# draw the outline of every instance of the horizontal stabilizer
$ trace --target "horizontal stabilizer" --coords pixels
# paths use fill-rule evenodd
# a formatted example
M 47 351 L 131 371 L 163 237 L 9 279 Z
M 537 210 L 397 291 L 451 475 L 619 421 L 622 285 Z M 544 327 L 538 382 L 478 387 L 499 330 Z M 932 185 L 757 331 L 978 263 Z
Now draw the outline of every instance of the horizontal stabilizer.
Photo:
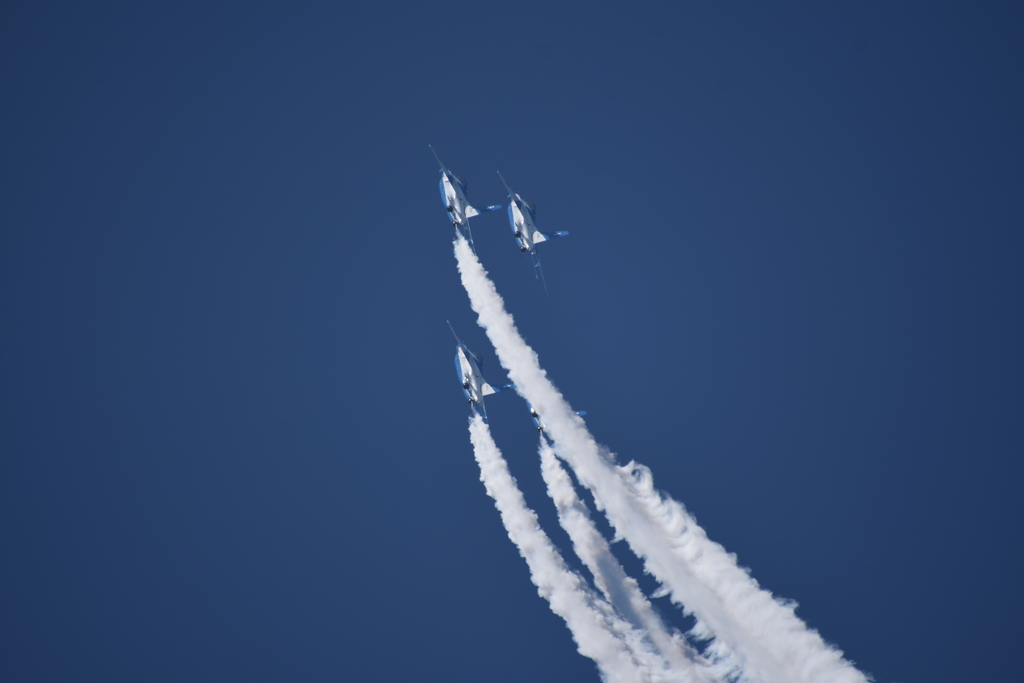
M 510 389 L 514 389 L 515 385 L 510 383 L 494 387 L 485 382 L 482 386 L 481 391 L 484 396 L 490 395 L 505 390 Z
M 533 243 L 536 244 L 547 241 L 548 237 L 542 233 L 538 232 L 534 232 L 533 237 Z
M 569 235 L 569 231 L 560 231 L 553 233 L 552 237 L 564 237 Z
M 477 209 L 472 206 L 467 204 L 465 207 L 465 216 L 468 218 L 477 216 L 481 214 Z
M 483 209 L 484 212 L 487 212 L 500 210 L 504 207 L 503 206 L 499 204 L 495 204 L 497 205 L 492 205 L 488 206 Z

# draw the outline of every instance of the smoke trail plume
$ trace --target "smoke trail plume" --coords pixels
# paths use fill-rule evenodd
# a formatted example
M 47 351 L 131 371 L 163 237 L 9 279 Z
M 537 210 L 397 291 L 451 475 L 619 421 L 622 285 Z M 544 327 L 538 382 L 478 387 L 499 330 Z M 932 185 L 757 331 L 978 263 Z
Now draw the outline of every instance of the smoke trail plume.
M 555 503 L 560 523 L 570 537 L 574 550 L 594 578 L 594 582 L 614 608 L 636 628 L 647 634 L 653 646 L 671 669 L 664 672 L 667 678 L 685 683 L 712 683 L 723 680 L 729 671 L 715 671 L 686 641 L 678 632 L 671 632 L 656 613 L 634 579 L 628 576 L 612 552 L 607 541 L 593 523 L 586 505 L 578 496 L 569 476 L 559 463 L 547 439 L 542 436 L 539 448 L 542 474 L 550 496 Z
M 559 455 L 571 466 L 580 482 L 589 489 L 616 531 L 644 561 L 646 569 L 668 589 L 673 600 L 697 617 L 699 633 L 715 636 L 710 653 L 736 657 L 746 679 L 766 683 L 865 683 L 867 679 L 796 616 L 794 604 L 777 601 L 751 578 L 719 544 L 713 543 L 679 503 L 656 492 L 649 469 L 634 463 L 619 468 L 608 451 L 598 446 L 580 419 L 548 379 L 536 354 L 522 339 L 495 288 L 480 263 L 463 239 L 456 239 L 455 252 L 462 280 L 473 308 L 516 388 L 543 416 Z
M 488 427 L 479 415 L 474 415 L 470 422 L 470 436 L 487 493 L 493 498 L 509 536 L 527 562 L 533 583 L 537 586 L 539 594 L 549 602 L 552 611 L 564 619 L 581 653 L 595 661 L 604 680 L 610 683 L 645 683 L 666 680 L 656 674 L 665 666 L 643 641 L 642 636 L 619 618 L 611 607 L 589 589 L 581 577 L 566 566 L 562 558 L 538 523 L 535 513 L 528 508 L 505 461 L 493 440 Z

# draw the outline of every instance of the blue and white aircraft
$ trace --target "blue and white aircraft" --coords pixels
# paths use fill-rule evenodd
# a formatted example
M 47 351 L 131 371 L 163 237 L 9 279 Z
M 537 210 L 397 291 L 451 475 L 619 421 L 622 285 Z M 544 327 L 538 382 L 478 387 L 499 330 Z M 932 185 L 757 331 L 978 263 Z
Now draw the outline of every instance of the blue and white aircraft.
M 501 209 L 501 205 L 493 205 L 485 207 L 482 211 L 470 205 L 466 197 L 467 191 L 467 186 L 464 180 L 454 175 L 440 160 L 432 146 L 429 146 L 441 168 L 442 176 L 440 183 L 441 196 L 453 226 L 472 246 L 473 242 L 468 222 L 468 218 L 479 215 L 483 212 L 495 211 Z
M 495 387 L 487 383 L 482 376 L 482 358 L 471 351 L 458 337 L 452 329 L 458 344 L 455 359 L 456 370 L 465 396 L 476 414 L 480 415 L 486 423 L 487 417 L 482 397 L 507 389 L 515 388 L 513 384 L 507 384 Z
M 524 200 L 510 189 L 502 175 L 498 172 L 511 201 L 508 207 L 509 218 L 511 227 L 521 252 L 529 252 L 534 266 L 536 276 L 543 281 L 543 275 L 536 249 L 536 245 L 555 237 L 563 237 L 569 235 L 567 231 L 554 232 L 549 236 L 542 233 L 537 229 L 535 222 L 536 209 L 533 204 Z
M 536 409 L 532 406 L 528 400 L 525 399 L 530 412 L 531 418 L 535 426 L 540 433 L 547 436 L 545 429 L 546 429 L 540 418 L 540 416 Z M 587 411 L 575 411 L 575 414 L 582 417 L 587 415 Z

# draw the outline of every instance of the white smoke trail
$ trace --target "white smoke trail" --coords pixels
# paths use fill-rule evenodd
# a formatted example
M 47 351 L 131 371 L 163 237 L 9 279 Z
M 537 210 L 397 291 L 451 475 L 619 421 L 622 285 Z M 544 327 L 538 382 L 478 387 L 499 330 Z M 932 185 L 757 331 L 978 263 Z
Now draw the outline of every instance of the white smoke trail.
M 716 636 L 710 653 L 737 658 L 746 679 L 768 683 L 865 683 L 868 679 L 794 615 L 795 604 L 779 602 L 736 564 L 735 557 L 713 542 L 679 503 L 656 492 L 648 469 L 632 462 L 623 467 L 616 466 L 612 454 L 598 445 L 541 368 L 536 353 L 523 341 L 492 282 L 464 240 L 458 239 L 454 247 L 463 283 L 473 308 L 516 388 L 544 417 L 546 428 L 556 442 L 559 455 L 565 458 L 580 480 L 590 491 L 616 531 L 645 563 L 645 568 L 668 589 L 673 600 L 698 617 L 698 633 Z
M 564 619 L 571 632 L 580 653 L 596 662 L 604 680 L 614 683 L 645 683 L 665 680 L 655 673 L 664 668 L 664 663 L 643 643 L 643 637 L 617 616 L 612 608 L 588 588 L 582 578 L 566 566 L 561 556 L 539 524 L 535 513 L 528 508 L 500 452 L 492 438 L 487 425 L 480 416 L 474 415 L 470 422 L 470 436 L 487 493 L 493 498 L 509 536 L 527 562 L 533 583 L 537 586 L 539 594 L 548 601 L 553 612 Z
M 712 683 L 723 680 L 729 671 L 717 671 L 696 652 L 678 632 L 670 632 L 655 611 L 633 578 L 629 577 L 612 552 L 607 541 L 592 521 L 586 505 L 577 495 L 573 483 L 558 461 L 548 441 L 542 435 L 540 443 L 541 471 L 550 496 L 555 503 L 560 523 L 569 535 L 576 553 L 594 577 L 594 582 L 614 608 L 635 627 L 645 632 L 670 669 L 665 671 L 666 678 L 684 683 Z

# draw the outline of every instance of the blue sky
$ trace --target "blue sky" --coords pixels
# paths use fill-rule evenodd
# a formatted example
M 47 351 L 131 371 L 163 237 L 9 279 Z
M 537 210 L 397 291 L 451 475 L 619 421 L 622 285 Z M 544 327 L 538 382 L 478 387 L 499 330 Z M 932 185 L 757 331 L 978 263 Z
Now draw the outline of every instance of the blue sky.
M 626 460 L 637 458 L 765 588 L 801 604 L 797 613 L 879 681 L 992 679 L 1012 669 L 1020 633 L 1022 394 L 1022 12 L 1008 4 L 798 4 L 558 5 L 113 4 L 7 3 L 1 8 L 0 313 L 0 677 L 11 680 L 307 680 L 427 678 L 450 680 L 598 680 L 535 590 L 478 479 L 446 319 L 484 360 L 489 381 L 505 379 L 459 285 L 430 142 L 480 205 L 504 201 L 496 169 L 537 208 L 540 229 L 571 231 L 570 237 L 541 247 L 550 295 L 540 289 L 501 212 L 473 220 L 478 253 L 543 366 L 599 439 Z M 568 550 L 539 477 L 535 435 L 520 399 L 503 393 L 487 401 L 492 430 L 525 494 L 558 545 Z

